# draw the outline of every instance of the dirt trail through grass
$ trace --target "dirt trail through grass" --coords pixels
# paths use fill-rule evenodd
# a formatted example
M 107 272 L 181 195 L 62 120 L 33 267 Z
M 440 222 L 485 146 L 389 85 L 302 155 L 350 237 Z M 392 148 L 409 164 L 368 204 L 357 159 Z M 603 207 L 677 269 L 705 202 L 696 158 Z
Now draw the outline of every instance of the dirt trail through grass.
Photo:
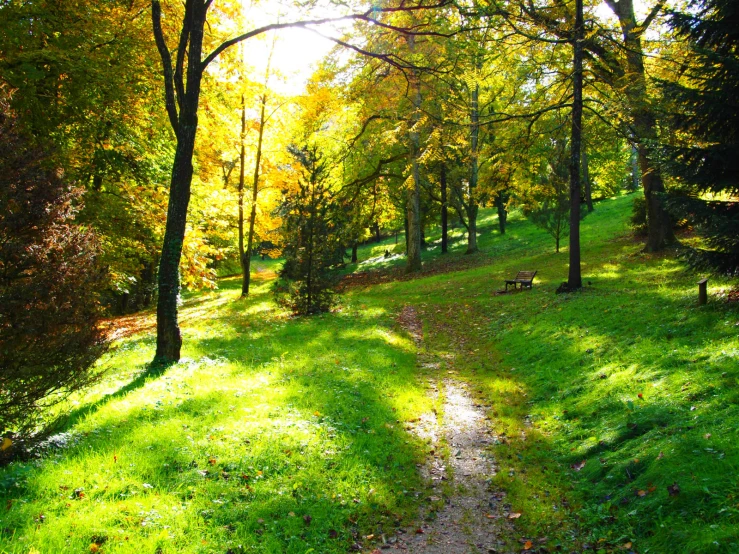
M 423 349 L 422 325 L 414 308 L 407 306 L 401 311 L 399 322 L 413 337 L 419 349 L 419 362 L 430 374 L 430 390 L 436 401 L 443 399 L 441 417 L 428 416 L 420 419 L 413 430 L 431 443 L 431 455 L 423 469 L 425 477 L 434 483 L 434 495 L 428 498 L 429 504 L 423 522 L 399 537 L 390 551 L 403 551 L 421 554 L 491 553 L 504 552 L 503 534 L 510 533 L 503 493 L 491 491 L 489 483 L 496 470 L 495 463 L 485 450 L 494 438 L 485 414 L 485 407 L 475 402 L 466 384 L 459 380 L 443 359 L 438 359 Z

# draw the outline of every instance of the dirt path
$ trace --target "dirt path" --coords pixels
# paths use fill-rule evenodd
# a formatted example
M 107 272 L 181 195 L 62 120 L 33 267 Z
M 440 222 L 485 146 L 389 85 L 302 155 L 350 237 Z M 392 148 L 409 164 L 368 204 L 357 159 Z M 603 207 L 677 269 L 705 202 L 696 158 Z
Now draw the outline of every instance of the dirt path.
M 423 349 L 422 325 L 414 308 L 406 306 L 399 317 L 399 322 L 413 337 L 419 347 L 419 363 L 431 373 L 429 386 L 432 395 L 443 398 L 443 411 L 438 418 L 433 413 L 421 418 L 414 428 L 414 432 L 432 443 L 433 452 L 423 470 L 425 477 L 432 481 L 434 494 L 428 498 L 429 506 L 424 510 L 422 523 L 398 536 L 397 541 L 384 551 L 430 554 L 502 553 L 508 551 L 501 536 L 511 536 L 504 494 L 490 489 L 490 480 L 496 473 L 496 465 L 485 449 L 495 439 L 485 414 L 486 407 L 475 402 L 466 384 L 457 379 L 445 360 L 436 358 Z M 444 449 L 448 455 L 441 455 Z

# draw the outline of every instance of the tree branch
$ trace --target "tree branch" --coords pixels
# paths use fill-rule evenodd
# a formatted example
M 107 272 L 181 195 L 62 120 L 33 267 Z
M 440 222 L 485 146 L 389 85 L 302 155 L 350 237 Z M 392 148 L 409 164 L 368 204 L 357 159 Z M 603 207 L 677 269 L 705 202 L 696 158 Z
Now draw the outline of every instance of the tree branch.
M 404 12 L 411 12 L 446 7 L 454 4 L 453 0 L 443 0 L 430 4 L 422 4 L 407 6 L 405 0 L 403 0 L 398 7 L 372 8 L 362 13 L 356 13 L 338 17 L 270 24 L 257 28 L 228 40 L 222 43 L 203 60 L 201 70 L 205 69 L 215 58 L 228 48 L 238 43 L 258 35 L 274 30 L 289 28 L 308 28 L 312 25 L 321 25 L 346 21 L 363 21 L 384 26 L 373 18 L 373 14 Z M 404 34 L 432 34 L 432 32 L 415 31 L 408 29 L 403 29 Z M 359 51 L 358 49 L 347 44 L 346 46 Z
M 176 92 L 176 98 L 180 111 L 182 108 L 182 103 L 185 97 L 183 78 L 183 68 L 185 55 L 192 25 L 192 11 L 194 8 L 192 4 L 192 0 L 187 0 L 185 7 L 185 11 L 182 28 L 178 45 L 174 76 L 174 84 Z
M 640 26 L 638 34 L 640 35 L 644 33 L 648 28 L 654 19 L 662 9 L 665 3 L 664 0 L 660 0 L 654 7 Z
M 161 25 L 161 6 L 159 0 L 152 0 L 152 20 L 153 30 L 157 47 L 163 64 L 163 68 L 165 85 L 165 103 L 171 126 L 177 137 L 179 134 L 178 117 L 175 96 L 171 55 L 167 47 L 165 42 Z

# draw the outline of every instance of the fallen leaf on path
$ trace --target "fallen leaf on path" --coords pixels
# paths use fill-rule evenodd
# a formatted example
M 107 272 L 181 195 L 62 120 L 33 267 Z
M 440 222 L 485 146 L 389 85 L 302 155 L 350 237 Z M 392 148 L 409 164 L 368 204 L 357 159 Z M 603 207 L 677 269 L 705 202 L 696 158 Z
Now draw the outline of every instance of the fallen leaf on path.
M 525 549 L 523 550 L 528 550 L 532 548 L 533 547 L 533 543 L 530 541 L 526 541 L 526 542 L 523 547 Z
M 574 464 L 571 465 L 571 468 L 576 471 L 579 471 L 584 468 L 586 464 L 586 460 L 582 460 L 581 462 Z
M 516 519 L 520 518 L 522 514 L 520 513 L 511 513 L 508 515 L 508 519 Z

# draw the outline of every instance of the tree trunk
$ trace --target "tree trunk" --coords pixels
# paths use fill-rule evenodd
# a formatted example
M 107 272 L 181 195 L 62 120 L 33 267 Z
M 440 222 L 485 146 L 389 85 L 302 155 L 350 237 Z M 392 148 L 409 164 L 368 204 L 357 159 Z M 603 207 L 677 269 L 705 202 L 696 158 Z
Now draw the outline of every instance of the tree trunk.
M 351 255 L 351 263 L 357 263 L 358 259 L 358 245 L 356 242 L 352 244 Z
M 632 170 L 632 190 L 635 191 L 639 190 L 640 182 L 639 169 L 638 154 L 636 146 L 632 144 L 631 147 L 631 159 L 630 159 Z
M 468 243 L 466 254 L 471 254 L 478 251 L 476 225 L 476 220 L 478 211 L 477 196 L 477 191 L 479 168 L 478 160 L 479 152 L 479 132 L 480 128 L 479 119 L 479 84 L 475 83 L 471 93 L 471 111 L 470 116 L 471 120 L 470 133 L 470 167 L 469 190 L 469 198 L 466 208 L 468 224 Z
M 408 253 L 409 235 L 409 228 L 407 210 L 404 219 L 404 231 L 405 247 L 405 251 L 406 257 Z
M 376 243 L 380 243 L 382 239 L 380 226 L 378 222 L 375 222 L 372 228 L 375 235 L 375 241 Z
M 659 166 L 651 157 L 648 144 L 657 140 L 656 118 L 649 103 L 641 39 L 644 30 L 643 25 L 638 25 L 634 11 L 633 0 L 607 1 L 619 20 L 623 35 L 626 66 L 623 90 L 628 100 L 633 129 L 636 141 L 638 159 L 647 207 L 648 223 L 648 233 L 645 251 L 656 252 L 675 242 L 671 219 L 663 205 L 661 195 L 665 190 Z
M 507 211 L 506 206 L 508 195 L 504 191 L 500 191 L 495 197 L 495 203 L 497 210 L 499 224 L 499 228 L 501 235 L 505 234 L 506 225 L 507 221 Z
M 408 227 L 407 232 L 407 259 L 406 274 L 420 271 L 422 266 L 421 257 L 420 200 L 420 171 L 419 166 L 420 144 L 419 131 L 417 127 L 420 117 L 421 98 L 420 85 L 420 79 L 417 70 L 413 70 L 411 74 L 413 88 L 412 97 L 413 111 L 411 118 L 410 138 L 411 186 L 407 188 L 406 206 Z M 414 48 L 414 36 L 410 36 L 408 39 L 412 52 Z
M 583 0 L 576 0 L 576 10 L 575 33 L 573 44 L 573 93 L 572 116 L 570 172 L 570 223 L 569 246 L 569 264 L 568 287 L 571 290 L 582 288 L 580 241 L 580 213 L 581 203 L 580 192 L 581 188 L 580 173 L 583 99 L 582 101 L 583 75 L 583 42 L 584 35 L 583 12 Z M 557 237 L 557 252 L 559 248 L 559 241 Z
M 245 255 L 244 240 L 244 199 L 245 177 L 245 148 L 246 120 L 245 99 L 243 93 L 241 97 L 242 109 L 241 117 L 240 152 L 240 162 L 238 192 L 238 245 L 240 266 L 242 271 L 242 297 L 248 294 L 248 269 L 246 265 L 247 256 Z
M 160 20 L 162 11 L 158 2 L 152 2 L 152 18 L 155 37 L 165 68 L 166 105 L 177 141 L 170 184 L 166 223 L 158 276 L 157 329 L 157 345 L 154 364 L 170 364 L 180 360 L 182 339 L 178 322 L 178 303 L 180 288 L 180 277 L 179 268 L 184 240 L 193 173 L 192 161 L 198 124 L 197 115 L 202 74 L 201 61 L 204 26 L 207 8 L 187 1 L 184 26 L 189 42 L 186 76 L 186 85 L 179 95 L 179 114 L 176 110 L 171 60 L 164 44 Z
M 442 163 L 440 176 L 441 188 L 441 253 L 443 254 L 448 252 L 448 217 L 447 194 L 447 185 L 446 166 Z
M 582 178 L 584 186 L 584 192 L 586 205 L 589 213 L 594 212 L 594 207 L 592 197 L 592 188 L 589 176 L 589 169 L 586 145 L 583 142 L 582 147 Z
M 262 153 L 263 139 L 264 129 L 266 121 L 265 111 L 266 109 L 267 98 L 266 93 L 262 95 L 261 102 L 260 123 L 258 135 L 258 140 L 255 165 L 253 177 L 251 207 L 248 236 L 246 257 L 244 259 L 243 269 L 242 296 L 248 295 L 250 282 L 250 266 L 253 244 L 256 215 L 257 202 L 259 187 L 260 168 Z

